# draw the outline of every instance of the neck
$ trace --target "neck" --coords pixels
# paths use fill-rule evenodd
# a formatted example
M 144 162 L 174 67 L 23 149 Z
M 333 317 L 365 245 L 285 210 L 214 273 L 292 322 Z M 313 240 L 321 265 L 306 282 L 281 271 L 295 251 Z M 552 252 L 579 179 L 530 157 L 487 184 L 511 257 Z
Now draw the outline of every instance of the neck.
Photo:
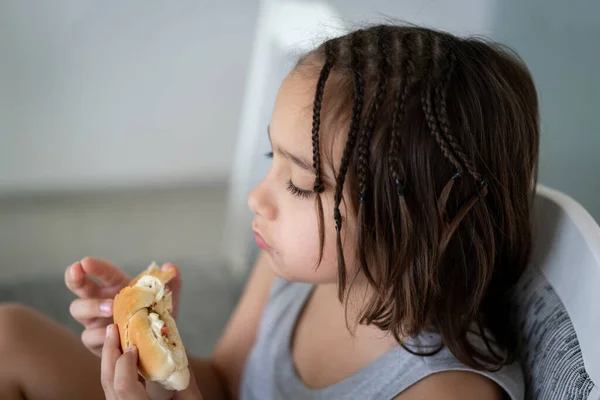
M 319 284 L 318 287 L 319 296 L 322 301 L 321 304 L 326 304 L 331 305 L 331 311 L 339 318 L 347 322 L 348 326 L 354 333 L 357 337 L 364 336 L 372 337 L 376 336 L 381 338 L 387 334 L 377 327 L 373 325 L 368 325 L 358 324 L 359 319 L 363 311 L 363 306 L 373 291 L 366 282 L 357 279 L 352 285 L 347 287 L 347 299 L 345 298 L 340 302 L 338 296 L 338 284 Z

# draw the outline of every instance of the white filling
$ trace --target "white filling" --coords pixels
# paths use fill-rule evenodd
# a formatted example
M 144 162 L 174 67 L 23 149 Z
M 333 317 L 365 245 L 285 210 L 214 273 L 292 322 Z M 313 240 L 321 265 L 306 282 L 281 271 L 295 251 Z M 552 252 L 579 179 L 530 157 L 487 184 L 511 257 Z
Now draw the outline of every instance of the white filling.
M 153 332 L 156 336 L 158 338 L 164 338 L 166 341 L 166 337 L 162 335 L 161 331 L 165 323 L 164 321 L 160 319 L 160 316 L 156 313 L 151 312 L 150 314 L 149 312 L 149 317 L 151 325 L 151 328 Z
M 168 340 L 168 337 L 162 335 L 161 330 L 165 323 L 160 317 L 157 313 L 151 312 L 149 314 L 149 318 L 151 325 L 151 329 L 154 334 L 158 339 L 159 346 L 167 356 L 170 365 L 176 365 L 172 357 Z
M 159 279 L 153 276 L 147 275 L 142 277 L 141 277 L 135 285 L 137 287 L 147 288 L 154 293 L 157 301 L 163 299 L 165 289 L 163 284 L 161 283 Z
M 158 340 L 158 342 L 161 348 L 167 355 L 169 364 L 176 365 L 172 357 L 168 337 L 162 335 L 161 330 L 167 324 L 160 317 L 159 313 L 165 312 L 170 312 L 172 309 L 170 292 L 165 292 L 165 287 L 159 279 L 153 276 L 147 275 L 142 277 L 136 282 L 135 286 L 151 291 L 155 295 L 156 301 L 154 305 L 156 313 L 151 310 L 148 315 L 152 332 Z

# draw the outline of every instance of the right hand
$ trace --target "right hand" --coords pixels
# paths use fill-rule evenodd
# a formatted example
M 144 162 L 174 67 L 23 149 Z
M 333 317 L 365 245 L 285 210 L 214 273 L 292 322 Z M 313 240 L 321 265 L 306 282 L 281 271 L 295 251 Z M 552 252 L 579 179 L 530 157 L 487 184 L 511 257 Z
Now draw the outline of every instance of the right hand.
M 144 382 L 138 372 L 138 354 L 135 346 L 131 346 L 122 353 L 117 325 L 111 324 L 107 330 L 101 358 L 101 380 L 106 399 L 151 400 L 165 399 L 178 400 L 202 400 L 202 396 L 197 385 L 193 370 L 188 366 L 190 377 L 189 385 L 185 390 L 179 391 L 166 390 L 156 382 Z
M 83 344 L 93 353 L 100 357 L 105 338 L 106 327 L 113 322 L 113 311 L 112 306 L 113 298 L 133 279 L 116 266 L 108 261 L 88 257 L 74 263 L 65 270 L 65 284 L 78 298 L 73 301 L 70 306 L 70 315 L 84 326 L 84 330 L 81 336 Z M 161 269 L 175 268 L 176 276 L 167 285 L 172 292 L 172 296 L 174 309 L 172 314 L 175 318 L 177 314 L 179 296 L 181 285 L 180 271 L 174 264 L 168 263 L 163 265 Z M 92 277 L 97 279 L 99 283 L 95 282 Z

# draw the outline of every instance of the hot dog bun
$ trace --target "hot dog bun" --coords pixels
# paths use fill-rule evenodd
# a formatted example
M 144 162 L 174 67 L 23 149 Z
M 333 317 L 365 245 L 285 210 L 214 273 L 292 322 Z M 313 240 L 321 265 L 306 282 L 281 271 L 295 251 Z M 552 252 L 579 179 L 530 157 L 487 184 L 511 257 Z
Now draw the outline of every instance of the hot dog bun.
M 148 381 L 157 382 L 167 389 L 172 390 L 183 390 L 189 386 L 189 380 L 188 359 L 174 320 L 171 315 L 172 309 L 171 293 L 165 285 L 175 276 L 175 270 L 161 271 L 157 264 L 153 263 L 137 277 L 114 298 L 113 309 L 113 319 L 119 330 L 121 345 L 123 352 L 129 345 L 135 345 L 139 351 L 138 372 Z

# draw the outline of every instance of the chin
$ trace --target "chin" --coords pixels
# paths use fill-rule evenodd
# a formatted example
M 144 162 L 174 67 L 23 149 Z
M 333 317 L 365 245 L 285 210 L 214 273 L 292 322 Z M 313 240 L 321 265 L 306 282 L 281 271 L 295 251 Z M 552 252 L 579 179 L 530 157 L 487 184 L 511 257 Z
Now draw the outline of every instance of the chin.
M 268 258 L 268 265 L 275 275 L 285 280 L 295 282 L 301 282 L 313 284 L 322 284 L 337 283 L 337 268 L 328 265 L 324 262 L 317 266 L 318 256 L 313 259 L 305 260 L 296 260 L 292 263 L 279 257 L 279 254 L 274 255 L 270 254 Z

